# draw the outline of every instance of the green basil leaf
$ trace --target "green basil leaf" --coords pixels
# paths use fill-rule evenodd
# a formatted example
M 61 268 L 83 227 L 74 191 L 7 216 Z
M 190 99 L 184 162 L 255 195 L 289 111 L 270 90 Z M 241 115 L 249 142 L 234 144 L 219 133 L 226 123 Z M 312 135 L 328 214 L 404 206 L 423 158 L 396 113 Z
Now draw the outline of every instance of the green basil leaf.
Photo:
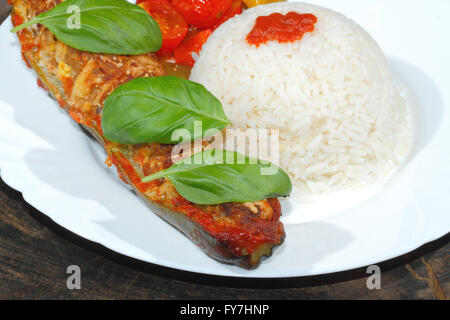
M 218 204 L 228 202 L 246 202 L 257 201 L 268 198 L 283 196 L 288 196 L 293 189 L 288 175 L 280 168 L 265 161 L 253 159 L 235 152 L 223 150 L 206 150 L 176 163 L 167 169 L 146 177 L 141 180 L 147 182 L 164 177 L 171 181 L 181 196 L 194 203 L 201 204 Z M 270 167 L 272 175 L 263 175 L 261 171 Z M 243 163 L 238 163 L 240 158 Z
M 12 32 L 16 32 L 24 28 L 37 23 L 45 25 L 61 41 L 69 46 L 79 50 L 99 53 L 136 55 L 152 52 L 159 50 L 162 44 L 162 36 L 160 28 L 154 19 L 142 8 L 125 0 L 65 0 L 50 10 L 11 30 Z M 79 25 L 76 23 L 79 16 Z
M 230 123 L 224 112 L 220 101 L 201 85 L 187 80 L 171 76 L 163 76 L 165 77 L 137 78 L 120 86 L 109 95 L 105 102 L 102 117 L 102 128 L 105 137 L 112 141 L 128 144 L 148 143 L 157 142 L 167 144 L 179 142 L 172 140 L 172 133 L 177 129 L 185 129 L 189 132 L 191 140 L 201 139 L 204 132 L 211 129 L 223 130 Z M 201 121 L 202 130 L 194 130 L 194 121 Z

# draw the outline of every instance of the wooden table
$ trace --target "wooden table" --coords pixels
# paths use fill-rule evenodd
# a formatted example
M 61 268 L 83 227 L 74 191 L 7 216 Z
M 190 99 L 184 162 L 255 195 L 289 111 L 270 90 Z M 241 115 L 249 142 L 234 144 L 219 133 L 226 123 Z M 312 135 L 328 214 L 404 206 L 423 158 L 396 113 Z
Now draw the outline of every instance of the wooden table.
M 20 193 L 10 188 L 0 178 L 0 299 L 194 299 L 448 299 L 450 292 L 449 261 L 450 254 L 449 235 L 406 255 L 380 264 L 381 272 L 381 290 L 369 290 L 366 285 L 368 275 L 365 268 L 329 275 L 272 281 L 236 280 L 217 277 L 210 277 L 173 270 L 133 260 L 113 252 L 99 245 L 81 238 L 56 225 L 44 215 L 26 203 Z M 69 290 L 66 285 L 67 277 L 66 270 L 68 266 L 76 264 L 81 268 L 82 290 Z M 6 17 L 9 10 L 5 0 L 0 0 L 0 22 Z

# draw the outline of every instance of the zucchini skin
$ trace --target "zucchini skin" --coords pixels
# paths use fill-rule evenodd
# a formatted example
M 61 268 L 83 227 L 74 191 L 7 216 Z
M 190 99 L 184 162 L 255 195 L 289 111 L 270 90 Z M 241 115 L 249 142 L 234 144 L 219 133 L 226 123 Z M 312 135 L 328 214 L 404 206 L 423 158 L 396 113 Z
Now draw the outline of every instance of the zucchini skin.
M 277 199 L 264 200 L 255 205 L 250 205 L 254 212 L 247 206 L 239 204 L 230 204 L 214 206 L 199 206 L 191 204 L 181 206 L 173 205 L 180 197 L 168 181 L 164 182 L 169 188 L 172 202 L 163 201 L 154 192 L 158 193 L 160 186 L 153 186 L 147 191 L 142 189 L 136 182 L 136 175 L 141 177 L 148 174 L 143 167 L 138 165 L 133 159 L 133 151 L 141 152 L 145 147 L 133 147 L 112 143 L 104 138 L 98 121 L 101 117 L 101 107 L 106 96 L 117 86 L 138 76 L 157 76 L 164 75 L 164 69 L 154 55 L 139 56 L 134 63 L 143 65 L 145 69 L 129 75 L 127 70 L 109 89 L 97 106 L 93 105 L 86 111 L 80 111 L 84 106 L 74 96 L 79 80 L 84 74 L 89 65 L 95 64 L 96 72 L 87 73 L 86 82 L 92 80 L 99 70 L 107 69 L 111 62 L 128 63 L 129 57 L 113 56 L 85 53 L 67 47 L 51 37 L 51 33 L 41 25 L 33 29 L 29 28 L 20 32 L 19 37 L 22 47 L 22 55 L 28 66 L 35 70 L 39 78 L 38 82 L 59 104 L 61 108 L 65 111 L 103 146 L 115 165 L 122 180 L 128 183 L 154 212 L 185 235 L 211 257 L 221 262 L 239 266 L 246 269 L 253 269 L 259 265 L 264 256 L 270 256 L 273 248 L 282 243 L 285 237 L 284 229 L 279 219 L 281 210 Z M 58 0 L 14 0 L 13 4 L 12 19 L 14 24 L 27 20 L 39 12 L 57 4 Z M 235 223 L 232 227 L 212 224 L 207 226 L 202 220 L 188 214 L 193 210 L 212 220 L 217 219 L 221 225 L 227 219 Z M 234 239 L 236 226 L 249 237 L 248 245 L 239 240 Z M 155 161 L 158 171 L 172 164 L 169 159 Z M 270 219 L 260 219 L 260 208 L 272 212 Z M 105 72 L 107 80 L 116 76 L 119 69 L 110 67 L 111 73 Z M 55 67 L 52 55 L 66 57 L 67 61 L 63 59 Z M 120 157 L 125 158 L 130 167 L 113 160 Z M 91 94 L 96 89 L 88 88 L 87 95 Z M 47 47 L 56 45 L 54 52 Z M 157 153 L 155 158 L 159 159 L 163 156 Z M 70 76 L 60 75 L 67 71 Z M 217 233 L 219 226 L 221 231 Z

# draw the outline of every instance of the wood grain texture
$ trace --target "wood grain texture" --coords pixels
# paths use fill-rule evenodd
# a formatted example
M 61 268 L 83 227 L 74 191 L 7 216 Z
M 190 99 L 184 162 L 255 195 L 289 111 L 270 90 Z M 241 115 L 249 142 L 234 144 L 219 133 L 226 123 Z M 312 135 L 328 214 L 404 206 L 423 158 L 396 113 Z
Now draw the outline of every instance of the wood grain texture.
M 449 263 L 450 257 L 449 235 L 406 255 L 380 264 L 382 273 L 380 290 L 368 290 L 366 284 L 367 276 L 365 268 L 329 275 L 272 281 L 236 280 L 218 277 L 209 277 L 161 267 L 133 260 L 113 252 L 99 245 L 83 239 L 58 226 L 24 201 L 20 193 L 10 188 L 0 178 L 0 299 L 448 299 L 450 292 Z M 78 265 L 81 269 L 81 290 L 68 290 L 66 284 L 67 276 L 66 271 L 68 265 Z M 0 0 L 0 22 L 7 16 L 9 9 L 5 0 Z

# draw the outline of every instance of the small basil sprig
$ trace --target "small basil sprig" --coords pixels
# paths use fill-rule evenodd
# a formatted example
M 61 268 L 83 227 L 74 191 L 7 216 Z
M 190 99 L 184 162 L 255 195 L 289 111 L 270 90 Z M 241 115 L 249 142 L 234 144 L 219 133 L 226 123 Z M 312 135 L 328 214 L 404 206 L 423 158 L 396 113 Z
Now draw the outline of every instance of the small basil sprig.
M 189 132 L 191 141 L 202 138 L 202 134 L 211 129 L 223 130 L 230 123 L 224 112 L 220 101 L 201 85 L 191 81 L 171 76 L 162 76 L 164 77 L 137 78 L 118 87 L 109 95 L 104 104 L 102 119 L 102 127 L 104 135 L 108 140 L 126 144 L 133 144 L 157 142 L 167 144 L 179 142 L 172 140 L 172 133 L 178 129 L 185 129 Z M 194 121 L 201 121 L 202 127 L 201 133 L 194 129 Z
M 65 0 L 50 10 L 42 13 L 29 21 L 18 26 L 10 31 L 16 32 L 31 25 L 38 23 L 45 25 L 59 40 L 69 46 L 79 50 L 99 53 L 136 55 L 152 52 L 159 50 L 162 44 L 162 36 L 160 28 L 154 19 L 142 8 L 125 0 Z
M 220 150 L 206 150 L 176 163 L 167 169 L 143 178 L 142 182 L 148 182 L 163 177 L 171 181 L 180 195 L 191 202 L 199 204 L 218 204 L 228 202 L 244 202 L 257 201 L 268 198 L 283 196 L 287 196 L 291 193 L 292 187 L 289 177 L 282 169 L 268 162 L 254 159 L 232 151 Z M 273 175 L 263 175 L 264 170 L 270 167 L 276 170 L 269 170 Z M 241 165 L 239 159 L 243 160 Z

